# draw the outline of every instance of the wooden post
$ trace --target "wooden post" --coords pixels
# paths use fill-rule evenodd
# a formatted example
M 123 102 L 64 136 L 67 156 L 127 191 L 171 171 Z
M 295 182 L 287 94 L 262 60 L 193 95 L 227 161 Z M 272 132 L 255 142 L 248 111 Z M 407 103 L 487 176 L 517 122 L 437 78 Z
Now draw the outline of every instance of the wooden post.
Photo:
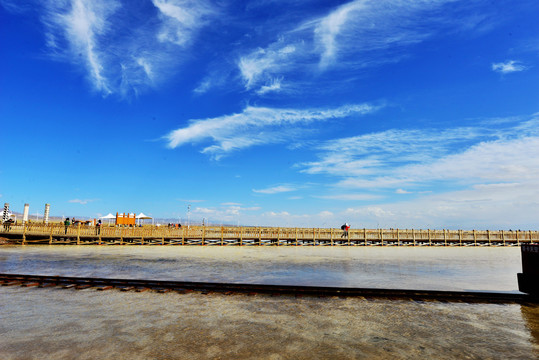
M 49 245 L 52 244 L 52 238 L 53 240 L 52 236 L 53 230 L 52 224 L 48 226 L 50 227 L 50 229 L 49 244 Z
M 124 230 L 122 226 L 120 229 L 120 236 L 121 234 L 120 241 L 120 245 L 123 245 L 123 236 Z
M 490 232 L 491 231 L 487 230 L 487 240 L 490 245 Z M 476 242 L 475 233 L 474 234 L 474 245 L 477 246 Z
M 298 234 L 297 230 L 297 226 L 295 229 L 295 243 L 297 247 L 298 243 L 298 237 L 297 232 Z
M 416 242 L 415 231 L 416 230 L 412 229 L 412 233 L 413 245 L 415 248 Z
M 444 239 L 444 246 L 447 246 L 447 234 L 446 229 L 443 229 Z M 462 245 L 461 243 L 460 245 Z
M 204 224 L 202 230 L 202 234 L 201 245 L 204 246 L 205 244 L 205 225 Z
M 185 229 L 187 228 L 183 227 L 182 228 L 182 240 L 181 244 L 184 245 L 185 237 Z
M 365 231 L 363 231 L 364 235 L 364 246 L 367 246 L 367 235 L 366 228 L 362 229 Z
M 516 230 L 516 236 L 517 246 L 521 245 L 519 243 L 519 230 Z
M 431 246 L 431 233 L 429 228 L 428 230 L 428 234 L 429 246 Z
M 503 229 L 502 231 L 502 238 L 503 244 L 505 247 L 505 234 Z M 490 246 L 490 243 L 489 244 Z
M 316 230 L 317 229 L 313 228 L 313 246 L 316 246 Z
M 221 246 L 223 246 L 224 240 L 224 233 L 223 235 L 224 231 L 224 227 L 222 225 L 221 228 Z
M 77 231 L 77 245 L 80 245 L 80 234 L 81 224 L 79 221 Z
M 262 228 L 258 227 L 258 245 L 261 246 L 261 229 Z
M 240 227 L 240 245 L 243 246 L 243 238 L 244 234 L 243 227 Z
M 384 246 L 383 239 L 383 233 L 382 229 L 379 229 L 379 237 L 381 241 L 381 246 Z
M 26 221 L 23 225 L 23 238 L 22 245 L 25 245 L 26 241 L 26 234 L 27 226 Z
M 398 228 L 396 229 L 397 233 L 397 246 L 400 246 L 400 241 L 399 230 Z
M 277 232 L 277 246 L 279 246 L 280 236 L 280 227 L 278 227 Z

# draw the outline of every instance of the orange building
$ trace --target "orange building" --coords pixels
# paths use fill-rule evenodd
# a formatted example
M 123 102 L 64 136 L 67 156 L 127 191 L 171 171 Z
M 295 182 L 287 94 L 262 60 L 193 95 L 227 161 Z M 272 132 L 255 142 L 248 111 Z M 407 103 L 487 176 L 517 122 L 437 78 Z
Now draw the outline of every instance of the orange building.
M 125 214 L 126 213 L 119 214 L 117 211 L 116 216 L 116 225 L 136 226 L 136 217 L 135 213 L 131 213 Z

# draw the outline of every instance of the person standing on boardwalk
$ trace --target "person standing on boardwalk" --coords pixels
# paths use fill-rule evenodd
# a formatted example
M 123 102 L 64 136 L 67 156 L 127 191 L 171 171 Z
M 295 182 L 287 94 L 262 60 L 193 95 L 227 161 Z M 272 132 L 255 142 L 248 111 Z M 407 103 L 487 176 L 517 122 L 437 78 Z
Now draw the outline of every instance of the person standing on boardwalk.
M 65 230 L 65 234 L 67 234 L 68 228 L 71 225 L 70 220 L 69 218 L 66 218 L 64 222 Z
M 96 224 L 96 235 L 99 235 L 100 233 L 100 229 L 102 224 L 101 220 L 98 220 Z
M 342 233 L 341 238 L 345 237 L 348 238 L 348 231 L 350 227 L 351 226 L 347 223 L 346 223 L 342 225 L 341 228 L 343 231 L 343 235 Z

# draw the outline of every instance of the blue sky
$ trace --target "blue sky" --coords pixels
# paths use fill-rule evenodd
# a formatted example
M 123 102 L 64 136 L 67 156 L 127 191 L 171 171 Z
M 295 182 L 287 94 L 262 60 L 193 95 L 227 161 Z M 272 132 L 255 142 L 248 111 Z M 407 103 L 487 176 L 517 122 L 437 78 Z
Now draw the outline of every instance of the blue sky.
M 250 225 L 338 227 L 346 221 L 357 227 L 500 229 L 539 229 L 539 5 L 537 1 L 430 0 L 286 1 L 90 0 L 0 0 L 0 139 L 4 152 L 0 165 L 0 202 L 10 202 L 12 210 L 22 212 L 24 202 L 30 204 L 30 213 L 43 212 L 44 204 L 50 202 L 52 215 L 97 217 L 111 212 L 144 212 L 160 218 L 186 218 L 189 204 L 191 220 Z

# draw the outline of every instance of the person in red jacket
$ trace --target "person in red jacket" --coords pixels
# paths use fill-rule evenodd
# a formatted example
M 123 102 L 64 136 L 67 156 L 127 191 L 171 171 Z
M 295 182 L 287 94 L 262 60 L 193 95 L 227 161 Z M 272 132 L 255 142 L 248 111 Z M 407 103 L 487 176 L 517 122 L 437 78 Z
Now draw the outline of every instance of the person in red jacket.
M 341 238 L 345 237 L 348 238 L 348 231 L 350 227 L 351 226 L 347 223 L 346 223 L 342 225 L 341 228 L 343 231 L 343 235 L 342 233 Z

